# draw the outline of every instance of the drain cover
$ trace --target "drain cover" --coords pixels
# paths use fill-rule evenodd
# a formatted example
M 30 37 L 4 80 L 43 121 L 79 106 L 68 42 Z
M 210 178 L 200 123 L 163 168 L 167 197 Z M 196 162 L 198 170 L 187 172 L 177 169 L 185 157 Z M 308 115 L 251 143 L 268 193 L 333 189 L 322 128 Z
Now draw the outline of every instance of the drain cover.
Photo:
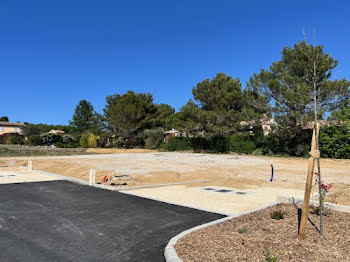
M 233 190 L 221 189 L 222 190 L 217 190 L 214 192 L 225 193 L 232 192 Z
M 241 195 L 246 194 L 248 193 L 245 192 L 236 192 L 236 194 L 243 194 Z
M 204 190 L 215 190 L 215 188 L 204 188 Z

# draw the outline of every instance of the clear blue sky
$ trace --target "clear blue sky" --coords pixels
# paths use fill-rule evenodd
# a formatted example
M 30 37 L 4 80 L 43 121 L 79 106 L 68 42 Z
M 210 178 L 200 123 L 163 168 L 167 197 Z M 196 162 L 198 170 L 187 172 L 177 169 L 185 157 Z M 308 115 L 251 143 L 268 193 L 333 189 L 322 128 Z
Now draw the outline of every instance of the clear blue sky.
M 316 44 L 323 44 L 326 51 L 338 60 L 337 77 L 350 79 L 350 2 L 317 0 L 299 1 L 270 1 L 172 0 L 149 1 L 85 0 L 0 0 L 0 84 L 1 92 L 0 115 L 8 115 L 11 121 L 56 124 L 67 124 L 70 119 L 79 100 L 86 99 L 90 101 L 98 112 L 102 112 L 107 95 L 133 90 L 137 92 L 152 92 L 156 103 L 169 103 L 177 110 L 192 97 L 191 90 L 196 83 L 221 72 L 240 78 L 244 86 L 251 75 L 262 68 L 268 68 L 272 62 L 278 60 L 283 47 L 292 45 L 303 38 L 302 31 L 303 26 L 311 42 L 314 27 L 316 31 Z

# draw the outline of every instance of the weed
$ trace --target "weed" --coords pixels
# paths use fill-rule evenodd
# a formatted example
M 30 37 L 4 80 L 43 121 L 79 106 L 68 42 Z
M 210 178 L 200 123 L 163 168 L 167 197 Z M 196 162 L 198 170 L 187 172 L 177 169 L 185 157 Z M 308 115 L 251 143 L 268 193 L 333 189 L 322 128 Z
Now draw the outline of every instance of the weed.
M 275 211 L 271 213 L 270 214 L 271 218 L 277 220 L 284 219 L 285 212 L 284 214 L 283 212 L 278 210 L 279 211 Z
M 278 251 L 276 250 L 273 254 L 268 247 L 265 247 L 265 261 L 270 262 L 277 262 L 278 257 L 277 257 L 278 255 Z
M 284 219 L 284 217 L 285 213 L 281 211 L 280 206 L 280 204 L 277 204 L 277 210 L 272 212 L 271 214 L 270 212 L 270 217 L 273 219 L 277 220 Z
M 245 228 L 240 228 L 238 231 L 239 234 L 247 233 L 249 231 L 248 228 L 244 227 Z

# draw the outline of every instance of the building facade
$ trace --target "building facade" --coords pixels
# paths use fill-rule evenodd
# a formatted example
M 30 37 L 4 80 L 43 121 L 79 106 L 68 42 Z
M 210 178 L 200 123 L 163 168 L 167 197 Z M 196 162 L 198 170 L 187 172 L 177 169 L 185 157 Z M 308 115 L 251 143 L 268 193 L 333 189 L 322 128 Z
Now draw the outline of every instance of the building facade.
M 12 134 L 23 135 L 23 130 L 24 124 L 20 123 L 4 122 L 0 122 L 0 134 L 1 136 L 5 134 Z

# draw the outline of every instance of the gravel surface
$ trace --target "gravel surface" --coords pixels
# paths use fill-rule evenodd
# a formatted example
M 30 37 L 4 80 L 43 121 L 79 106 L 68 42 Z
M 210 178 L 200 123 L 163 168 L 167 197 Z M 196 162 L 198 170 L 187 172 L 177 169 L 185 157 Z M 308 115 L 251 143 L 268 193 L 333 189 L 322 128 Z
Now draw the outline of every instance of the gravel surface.
M 181 239 L 175 246 L 177 254 L 185 261 L 265 261 L 266 247 L 273 253 L 277 252 L 278 261 L 311 261 L 315 262 L 336 261 L 350 261 L 350 214 L 332 211 L 330 215 L 325 218 L 324 236 L 321 238 L 314 226 L 308 221 L 306 239 L 302 241 L 298 241 L 297 227 L 298 223 L 297 208 L 291 205 L 279 205 L 279 207 L 275 206 L 219 224 L 196 231 Z M 278 220 L 271 219 L 270 213 L 279 210 L 285 213 L 284 219 Z M 309 218 L 318 227 L 319 217 L 310 213 Z

